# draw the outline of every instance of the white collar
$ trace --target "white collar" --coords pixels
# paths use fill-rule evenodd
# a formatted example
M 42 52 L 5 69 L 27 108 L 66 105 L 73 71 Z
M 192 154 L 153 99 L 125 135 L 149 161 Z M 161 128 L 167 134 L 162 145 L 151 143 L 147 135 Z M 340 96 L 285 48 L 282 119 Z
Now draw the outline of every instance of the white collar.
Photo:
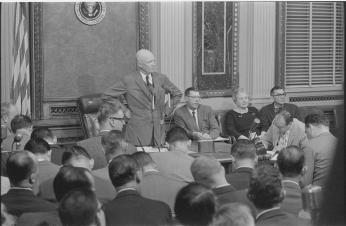
M 32 191 L 32 189 L 31 188 L 27 188 L 17 187 L 13 186 L 15 187 L 11 187 L 10 190 L 27 190 Z
M 273 207 L 275 208 L 271 208 L 263 211 L 258 214 L 257 213 L 256 219 L 257 219 L 262 215 L 273 210 L 276 210 L 281 208 L 279 207 Z
M 228 183 L 224 183 L 226 184 L 219 185 L 215 187 L 214 188 L 214 189 L 223 187 L 231 185 Z
M 124 189 L 120 189 L 117 193 L 119 194 L 119 193 L 124 191 L 128 191 L 132 190 L 133 191 L 138 191 L 134 188 L 122 188 Z
M 286 179 L 282 180 L 282 182 L 286 182 L 293 183 L 300 187 L 299 183 L 296 183 L 298 182 L 291 180 Z
M 141 70 L 140 73 L 144 82 L 146 83 L 146 76 Z M 153 84 L 152 80 L 152 76 L 151 73 L 148 74 L 149 78 L 149 82 L 152 84 Z

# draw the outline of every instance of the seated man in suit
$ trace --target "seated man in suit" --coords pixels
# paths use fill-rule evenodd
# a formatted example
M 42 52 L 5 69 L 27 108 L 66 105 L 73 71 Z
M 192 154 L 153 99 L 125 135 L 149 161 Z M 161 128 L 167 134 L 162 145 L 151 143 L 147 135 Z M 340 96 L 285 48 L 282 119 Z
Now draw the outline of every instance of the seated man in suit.
M 74 225 L 95 226 L 93 225 L 105 226 L 104 212 L 103 212 L 94 192 L 89 189 L 75 189 L 64 196 L 60 202 L 58 210 L 61 221 L 63 225 Z
M 190 151 L 189 149 L 191 142 L 185 130 L 179 127 L 174 127 L 169 130 L 166 135 L 166 141 L 168 145 L 168 152 L 163 152 L 149 153 L 157 165 L 160 172 L 164 175 L 171 177 L 175 179 L 186 183 L 193 182 L 194 180 L 190 170 L 191 165 L 194 159 L 194 158 L 189 155 Z
M 212 222 L 214 214 L 217 208 L 217 202 L 216 198 L 214 194 L 210 189 L 203 185 L 198 183 L 190 183 L 179 191 L 176 198 L 175 205 L 174 209 L 176 214 L 176 219 L 179 221 L 180 225 L 203 226 L 208 226 Z
M 141 196 L 138 191 L 138 186 L 140 182 L 140 176 L 138 173 L 138 167 L 136 161 L 129 155 L 121 155 L 114 158 L 109 165 L 109 176 L 117 192 L 117 196 L 111 201 L 105 204 L 104 207 L 106 218 L 106 225 L 167 225 L 171 220 L 171 211 L 168 205 L 160 201 L 148 199 Z
M 17 151 L 8 158 L 6 166 L 8 175 L 12 186 L 10 190 L 6 194 L 1 196 L 1 200 L 5 205 L 9 213 L 17 217 L 24 213 L 28 212 L 32 212 L 51 211 L 57 208 L 55 205 L 35 196 L 33 192 L 33 187 L 37 179 L 38 169 L 37 163 L 33 154 L 27 151 Z
M 278 225 L 283 226 L 295 226 L 304 225 L 297 217 L 291 214 L 285 212 L 280 208 L 280 204 L 285 196 L 284 191 L 282 186 L 281 177 L 278 169 L 273 167 L 269 165 L 263 165 L 256 168 L 251 178 L 248 193 L 248 197 L 253 203 L 257 210 L 257 215 L 255 221 L 257 226 L 263 226 L 261 225 L 270 226 Z
M 95 184 L 93 178 L 91 174 L 87 169 L 79 167 L 66 166 L 62 166 L 59 171 L 55 177 L 49 185 L 53 190 L 54 194 L 53 194 L 56 198 L 55 202 L 60 202 L 65 195 L 72 191 L 76 189 L 89 189 L 95 192 Z M 54 225 L 58 226 L 62 225 L 58 213 L 58 209 L 52 211 L 42 212 L 33 212 L 25 213 L 18 219 L 17 223 L 22 226 L 43 225 Z
M 234 159 L 234 163 L 235 170 L 226 176 L 227 181 L 233 185 L 236 190 L 248 189 L 249 185 L 249 181 L 253 171 L 257 163 L 258 159 L 256 152 L 256 148 L 253 142 L 246 140 L 240 140 L 232 146 L 231 153 Z
M 12 134 L 5 139 L 2 144 L 3 148 L 2 150 L 7 151 L 19 150 L 23 150 L 24 149 L 24 145 L 27 143 L 30 138 L 32 132 L 33 126 L 33 124 L 31 120 L 28 116 L 24 115 L 17 115 L 12 119 L 11 124 L 11 129 L 13 134 Z
M 140 181 L 139 188 L 142 196 L 148 198 L 161 201 L 168 204 L 172 210 L 174 208 L 174 204 L 175 198 L 179 190 L 183 187 L 187 185 L 187 183 L 169 177 L 162 174 L 158 169 L 157 164 L 153 160 L 149 154 L 144 152 L 137 152 L 131 155 L 136 161 L 141 170 L 142 176 L 141 183 Z
M 245 205 L 240 203 L 232 203 L 224 205 L 223 205 L 215 214 L 212 226 L 234 226 L 232 225 L 241 226 L 255 226 L 254 218 L 251 214 L 251 210 Z
M 37 127 L 39 128 L 35 128 L 31 134 L 31 139 L 34 139 L 39 138 L 43 139 L 50 145 L 51 149 L 51 162 L 57 165 L 61 165 L 62 163 L 61 164 L 62 153 L 64 152 L 64 148 L 57 144 L 57 138 L 53 133 L 48 127 Z
M 277 164 L 280 172 L 282 176 L 282 184 L 285 191 L 285 197 L 281 205 L 281 209 L 298 217 L 299 212 L 303 209 L 302 202 L 302 192 L 299 183 L 300 179 L 303 175 L 305 171 L 304 165 L 305 157 L 303 151 L 299 147 L 295 146 L 290 146 L 280 151 L 277 160 Z
M 99 123 L 100 128 L 100 132 L 97 136 L 88 138 L 77 143 L 77 145 L 82 147 L 86 149 L 89 154 L 95 161 L 93 170 L 99 169 L 105 167 L 107 163 L 105 158 L 104 149 L 101 143 L 101 136 L 107 133 L 112 130 L 117 130 L 122 131 L 124 123 L 124 119 L 123 106 L 118 100 L 115 100 L 111 103 L 104 103 L 101 105 L 97 114 L 97 118 Z
M 216 120 L 213 110 L 208 106 L 200 104 L 200 96 L 199 91 L 192 87 L 186 89 L 184 95 L 185 95 L 186 105 L 183 106 L 177 109 L 174 114 L 174 120 L 177 125 L 186 130 L 190 138 L 194 140 L 205 139 L 214 139 L 220 136 L 220 129 Z
M 59 166 L 52 163 L 51 160 L 51 152 L 50 145 L 44 140 L 40 138 L 35 138 L 37 139 L 30 139 L 25 146 L 25 150 L 32 152 L 35 156 L 37 161 L 38 161 L 38 182 L 37 186 L 34 187 L 34 192 L 36 195 L 39 191 L 39 184 L 41 184 L 47 180 L 51 178 L 54 178 L 59 170 Z
M 336 149 L 337 145 L 337 138 L 332 135 L 329 131 L 329 121 L 323 113 L 310 114 L 306 116 L 305 121 L 306 129 L 305 129 L 307 136 L 309 139 L 308 143 L 310 147 L 314 150 L 314 167 L 312 184 L 324 187 L 332 164 Z
M 265 132 L 269 129 L 276 114 L 283 110 L 289 111 L 293 118 L 298 118 L 296 119 L 301 120 L 301 118 L 299 110 L 297 106 L 293 104 L 287 103 L 286 102 L 286 94 L 283 88 L 279 86 L 274 86 L 270 91 L 270 95 L 273 99 L 273 103 L 270 104 L 265 106 L 260 110 L 261 120 L 261 127 L 263 132 Z

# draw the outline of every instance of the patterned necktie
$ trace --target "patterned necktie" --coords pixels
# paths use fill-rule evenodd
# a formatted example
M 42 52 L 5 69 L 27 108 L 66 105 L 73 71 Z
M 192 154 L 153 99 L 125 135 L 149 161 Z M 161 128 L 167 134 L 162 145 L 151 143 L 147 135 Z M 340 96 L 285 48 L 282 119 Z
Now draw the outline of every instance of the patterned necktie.
M 194 110 L 193 109 L 192 114 L 197 126 L 198 126 L 198 123 L 196 115 L 196 110 Z

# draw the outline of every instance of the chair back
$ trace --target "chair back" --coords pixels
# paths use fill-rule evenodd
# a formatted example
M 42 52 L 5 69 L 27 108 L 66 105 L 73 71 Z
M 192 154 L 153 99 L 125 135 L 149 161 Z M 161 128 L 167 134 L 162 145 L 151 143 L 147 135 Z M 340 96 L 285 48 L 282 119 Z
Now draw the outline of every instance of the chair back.
M 94 94 L 82 96 L 77 100 L 77 106 L 80 113 L 80 115 L 81 123 L 85 139 L 88 138 L 95 136 L 99 133 L 99 124 L 97 118 L 97 113 L 99 108 L 103 102 L 102 97 L 101 99 L 102 94 L 98 93 Z

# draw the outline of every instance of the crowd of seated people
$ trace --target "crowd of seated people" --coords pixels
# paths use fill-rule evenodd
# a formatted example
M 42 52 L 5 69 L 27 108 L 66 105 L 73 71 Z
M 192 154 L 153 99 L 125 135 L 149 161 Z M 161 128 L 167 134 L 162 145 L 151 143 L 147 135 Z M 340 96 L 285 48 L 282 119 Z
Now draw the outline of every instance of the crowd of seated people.
M 43 127 L 33 128 L 33 124 L 29 116 L 17 115 L 12 117 L 11 128 L 2 148 L 7 155 L 1 166 L 1 203 L 2 225 L 158 225 L 204 225 L 208 226 L 235 225 L 309 225 L 313 217 L 303 205 L 303 189 L 313 185 L 328 188 L 327 184 L 337 147 L 338 140 L 329 131 L 328 119 L 322 113 L 312 112 L 306 116 L 304 122 L 299 121 L 295 107 L 283 101 L 284 93 L 280 87 L 274 87 L 271 93 L 275 102 L 260 111 L 249 106 L 248 96 L 244 90 L 238 91 L 234 98 L 237 108 L 228 113 L 226 123 L 231 134 L 237 138 L 237 142 L 229 146 L 228 154 L 233 158 L 231 173 L 227 172 L 217 159 L 202 153 L 197 157 L 191 156 L 191 139 L 215 138 L 207 132 L 194 133 L 194 129 L 187 124 L 171 128 L 166 134 L 167 152 L 145 153 L 126 141 L 122 127 L 123 123 L 114 122 L 122 116 L 116 116 L 121 108 L 108 103 L 102 105 L 98 113 L 100 131 L 97 137 L 93 137 L 68 147 L 58 146 L 56 137 L 49 128 Z M 215 120 L 214 113 L 203 113 L 201 106 L 197 100 L 199 95 L 198 91 L 191 89 L 184 93 L 197 107 L 190 109 L 189 104 L 184 111 L 191 116 L 192 121 L 182 116 L 184 112 L 177 111 L 182 120 L 187 120 L 197 128 L 207 128 L 205 117 Z M 274 161 L 259 164 L 256 147 L 250 136 L 253 132 L 262 139 L 266 148 L 273 147 L 272 154 L 277 156 Z M 267 118 L 272 117 L 268 130 L 264 134 L 262 113 L 267 114 Z M 15 140 L 15 136 L 20 136 L 21 140 Z

